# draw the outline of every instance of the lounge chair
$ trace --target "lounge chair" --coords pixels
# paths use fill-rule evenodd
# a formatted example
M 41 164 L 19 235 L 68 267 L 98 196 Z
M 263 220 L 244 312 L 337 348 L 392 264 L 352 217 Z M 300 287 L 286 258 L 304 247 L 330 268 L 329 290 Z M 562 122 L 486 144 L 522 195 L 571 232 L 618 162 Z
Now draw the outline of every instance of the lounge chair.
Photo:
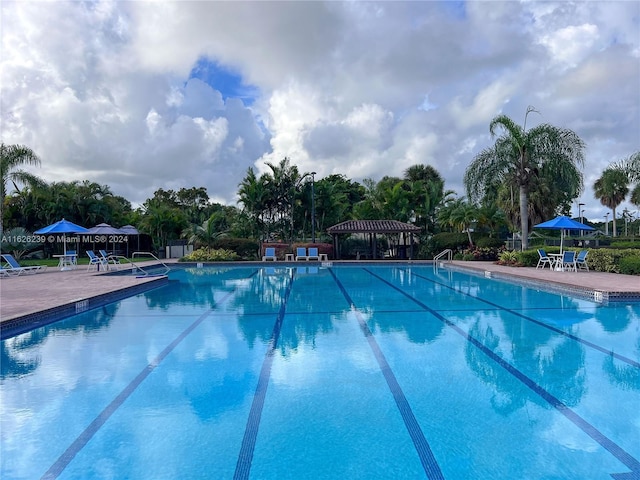
M 7 263 L 2 267 L 10 274 L 15 274 L 19 275 L 24 273 L 26 274 L 39 272 L 44 271 L 47 267 L 43 265 L 35 266 L 30 266 L 22 267 L 17 261 L 11 254 L 2 254 L 2 259 Z
M 275 261 L 278 259 L 277 258 L 275 251 L 275 247 L 266 247 L 265 250 L 265 254 L 266 255 L 262 256 L 262 262 L 270 260 Z
M 576 251 L 565 251 L 562 258 L 561 263 L 561 267 L 563 271 L 577 271 L 576 260 Z
M 295 259 L 296 261 L 303 260 L 308 260 L 308 259 L 305 247 L 297 247 L 296 251 L 296 255 Z
M 118 271 L 121 266 L 125 266 L 120 259 L 125 257 L 120 256 L 107 253 L 105 250 L 99 250 L 100 257 L 106 262 L 108 268 L 110 269 L 113 267 Z
M 311 247 L 308 249 L 307 260 L 308 261 L 312 260 L 319 261 L 319 259 L 318 248 L 312 247 Z
M 539 260 L 536 269 L 539 268 L 544 268 L 548 264 L 550 269 L 553 269 L 553 261 L 547 254 L 544 249 L 538 249 L 537 251 L 539 255 Z
M 587 263 L 586 258 L 588 254 L 588 250 L 581 250 L 578 254 L 575 259 L 575 263 L 578 270 L 584 270 L 589 271 L 589 268 Z
M 90 259 L 88 266 L 87 271 L 89 271 L 95 268 L 99 272 L 101 265 L 104 270 L 108 270 L 109 267 L 107 259 L 102 257 L 97 256 L 92 250 L 87 250 L 86 252 Z

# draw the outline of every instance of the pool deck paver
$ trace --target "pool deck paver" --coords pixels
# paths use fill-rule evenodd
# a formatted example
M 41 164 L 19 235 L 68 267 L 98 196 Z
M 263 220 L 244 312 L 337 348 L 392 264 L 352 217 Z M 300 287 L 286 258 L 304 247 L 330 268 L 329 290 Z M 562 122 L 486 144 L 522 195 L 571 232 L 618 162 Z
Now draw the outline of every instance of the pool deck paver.
M 64 272 L 51 266 L 44 272 L 33 274 L 0 278 L 0 323 L 98 296 L 130 288 L 154 280 L 154 278 L 137 278 L 133 275 L 116 276 L 87 271 L 84 265 L 75 270 Z M 548 269 L 538 269 L 531 267 L 513 267 L 498 265 L 492 262 L 470 262 L 454 261 L 450 263 L 453 268 L 476 272 L 485 276 L 487 271 L 496 277 L 534 282 L 560 288 L 589 290 L 606 294 L 622 294 L 636 300 L 640 299 L 640 276 L 635 276 L 588 271 L 570 272 L 559 272 Z M 153 265 L 156 261 L 140 262 L 141 266 Z M 283 262 L 277 262 L 276 265 L 288 265 Z M 388 264 L 388 260 L 375 263 Z M 416 261 L 407 264 L 423 264 Z M 252 264 L 263 265 L 259 261 Z M 353 264 L 358 262 L 343 262 Z M 337 265 L 342 262 L 333 262 Z
M 36 273 L 6 276 L 0 278 L 0 325 L 12 320 L 72 303 L 115 292 L 158 280 L 157 276 L 138 278 L 134 275 L 110 275 L 106 272 L 87 271 L 87 265 L 80 265 L 75 270 L 63 271 L 56 267 L 48 267 L 45 271 Z M 135 262 L 142 267 L 157 264 L 155 261 Z
M 455 267 L 467 270 L 473 270 L 479 272 L 489 272 L 509 278 L 532 281 L 542 284 L 547 284 L 559 287 L 577 288 L 599 292 L 608 295 L 621 293 L 640 300 L 640 276 L 626 275 L 621 274 L 590 271 L 571 272 L 567 271 L 555 271 L 548 268 L 522 267 L 514 267 L 496 264 L 492 262 L 473 262 L 454 261 L 450 263 Z

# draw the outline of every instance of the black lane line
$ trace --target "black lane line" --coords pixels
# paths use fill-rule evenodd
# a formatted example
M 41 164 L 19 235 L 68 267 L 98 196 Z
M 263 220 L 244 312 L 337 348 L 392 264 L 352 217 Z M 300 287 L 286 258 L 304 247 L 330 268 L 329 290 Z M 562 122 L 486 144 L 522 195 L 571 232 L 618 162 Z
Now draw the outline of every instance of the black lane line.
M 41 478 L 41 480 L 52 480 L 58 477 L 78 453 L 91 439 L 110 417 L 151 373 L 171 352 L 180 343 L 216 309 L 212 308 L 203 313 L 200 317 L 189 326 L 131 381 L 121 392 L 89 425 L 65 451 L 47 471 Z M 231 291 L 224 296 L 218 303 L 222 303 L 235 292 Z M 257 271 L 249 277 L 249 278 L 257 273 Z
M 450 286 L 413 272 L 409 272 L 413 275 L 427 281 L 447 288 L 457 293 L 473 298 L 496 308 L 507 312 L 536 324 L 560 334 L 591 348 L 613 357 L 636 368 L 640 368 L 640 363 L 634 360 L 614 352 L 598 345 L 540 321 L 519 312 L 519 311 L 507 308 L 493 302 L 465 292 Z
M 272 334 L 271 340 L 264 359 L 245 430 L 241 447 L 238 458 L 234 475 L 234 480 L 247 479 L 249 478 L 253 455 L 268 385 L 274 356 L 277 348 L 280 333 L 288 299 L 292 288 L 295 273 L 292 269 L 290 280 L 276 320 Z
M 640 479 L 640 462 L 588 422 L 568 407 L 564 403 L 527 376 L 459 327 L 422 302 L 380 276 L 365 268 L 366 271 L 405 296 L 423 308 L 455 331 L 479 349 L 495 362 L 537 394 L 551 405 L 584 432 L 608 451 L 617 459 L 629 468 L 631 472 L 616 475 L 628 475 L 629 479 Z M 628 477 L 613 477 L 617 478 L 626 478 Z
M 358 320 L 360 327 L 368 342 L 379 365 L 379 367 L 391 391 L 406 428 L 409 433 L 419 457 L 424 470 L 428 478 L 432 480 L 444 480 L 443 474 L 436 459 L 412 410 L 410 405 L 403 392 L 390 366 L 360 312 L 343 285 L 335 274 L 332 268 L 328 268 L 330 272 L 347 302 L 354 312 Z

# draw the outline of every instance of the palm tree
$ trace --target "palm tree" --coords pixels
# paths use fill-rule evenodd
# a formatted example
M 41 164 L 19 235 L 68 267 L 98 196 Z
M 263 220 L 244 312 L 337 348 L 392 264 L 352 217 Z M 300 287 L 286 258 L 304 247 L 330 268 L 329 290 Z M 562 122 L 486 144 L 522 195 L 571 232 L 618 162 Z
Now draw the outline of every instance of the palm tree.
M 188 239 L 189 244 L 200 245 L 205 244 L 209 249 L 217 238 L 225 236 L 226 232 L 218 231 L 219 214 L 213 213 L 210 218 L 202 223 L 202 225 L 192 224 L 187 229 L 182 232 L 182 237 Z
M 617 236 L 616 227 L 616 207 L 622 203 L 629 191 L 629 176 L 626 171 L 618 166 L 611 166 L 603 171 L 601 177 L 596 180 L 594 184 L 594 195 L 596 199 L 600 200 L 601 204 L 612 209 L 613 215 L 613 236 Z
M 448 201 L 439 212 L 438 217 L 439 221 L 454 228 L 460 232 L 467 232 L 470 247 L 474 245 L 470 231 L 471 223 L 478 221 L 479 212 L 478 208 L 463 198 L 453 198 Z
M 8 182 L 12 182 L 16 190 L 18 190 L 17 183 L 39 186 L 43 183 L 38 177 L 16 167 L 27 165 L 40 166 L 41 162 L 38 156 L 28 147 L 20 145 L 5 145 L 3 142 L 0 146 L 0 198 L 3 202 L 7 191 L 7 186 Z
M 512 185 L 519 190 L 519 200 L 520 223 L 522 235 L 522 250 L 528 248 L 529 217 L 529 193 L 543 171 L 546 178 L 561 179 L 571 185 L 577 194 L 581 191 L 583 178 L 579 167 L 584 164 L 584 143 L 575 132 L 543 123 L 526 131 L 526 121 L 528 114 L 536 111 L 532 107 L 528 107 L 523 128 L 504 115 L 498 115 L 491 121 L 489 130 L 493 138 L 500 127 L 505 133 L 497 139 L 493 147 L 485 149 L 476 156 L 465 172 L 464 181 L 470 201 L 474 201 L 483 197 L 489 189 L 495 188 L 496 182 Z

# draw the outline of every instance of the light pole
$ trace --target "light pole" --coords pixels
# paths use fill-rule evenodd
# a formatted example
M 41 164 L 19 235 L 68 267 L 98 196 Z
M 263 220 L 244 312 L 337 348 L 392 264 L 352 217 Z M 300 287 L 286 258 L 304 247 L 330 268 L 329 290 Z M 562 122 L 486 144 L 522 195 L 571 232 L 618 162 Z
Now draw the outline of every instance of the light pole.
M 609 212 L 607 212 L 605 216 L 604 216 L 606 220 L 605 225 L 605 235 L 607 235 L 609 234 L 608 229 L 608 222 Z
M 586 205 L 584 203 L 580 203 L 578 204 L 579 208 L 579 212 L 578 210 L 580 221 L 580 223 L 584 223 L 583 220 L 583 214 L 584 210 L 581 208 Z M 580 231 L 580 236 L 583 236 L 583 230 Z
M 312 180 L 312 187 L 311 191 L 312 197 L 312 210 L 311 214 L 312 230 L 312 243 L 316 244 L 315 243 L 316 239 L 315 234 L 315 190 L 314 192 L 315 176 L 316 172 L 311 172 Z

